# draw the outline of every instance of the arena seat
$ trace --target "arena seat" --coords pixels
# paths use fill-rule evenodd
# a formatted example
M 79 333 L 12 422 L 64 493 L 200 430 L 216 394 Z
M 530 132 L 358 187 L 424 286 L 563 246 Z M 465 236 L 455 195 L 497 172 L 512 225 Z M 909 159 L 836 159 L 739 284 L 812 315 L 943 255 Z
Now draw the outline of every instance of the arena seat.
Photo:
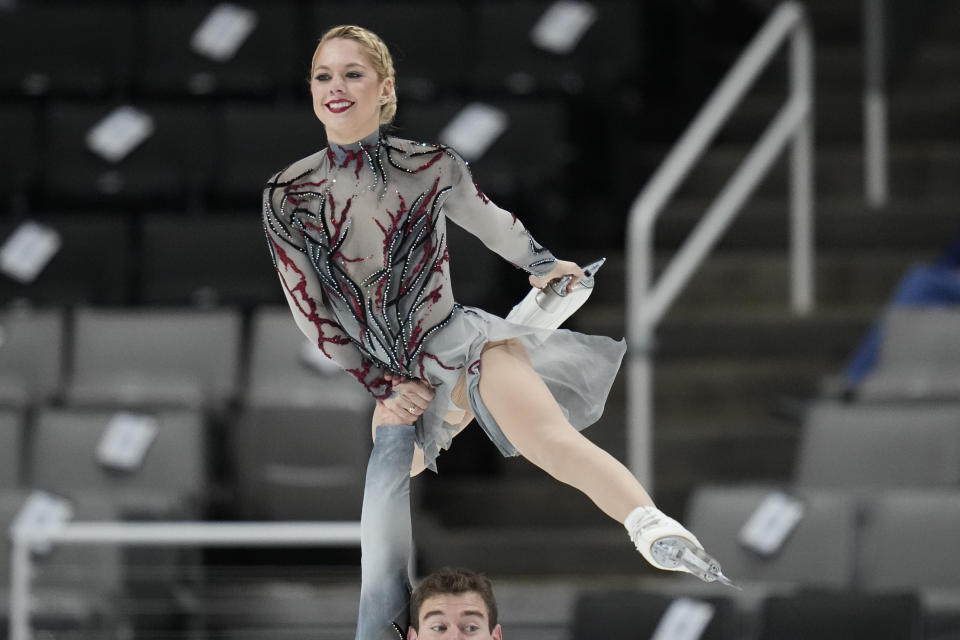
M 10 408 L 0 408 L 0 491 L 15 489 L 21 487 L 21 464 L 24 442 L 24 416 L 21 411 Z
M 310 51 L 300 51 L 299 30 L 303 20 L 294 2 L 244 3 L 256 13 L 256 26 L 230 59 L 217 61 L 195 52 L 191 47 L 192 34 L 203 22 L 213 5 L 206 3 L 175 3 L 154 1 L 145 4 L 142 10 L 144 18 L 144 39 L 140 44 L 142 63 L 133 83 L 146 95 L 181 96 L 199 95 L 273 97 L 282 91 L 288 91 L 299 81 L 305 81 Z M 301 91 L 306 84 L 300 82 Z
M 550 224 L 558 224 L 569 204 L 559 195 L 572 159 L 572 148 L 567 137 L 567 112 L 562 102 L 549 98 L 499 98 L 482 101 L 505 113 L 507 127 L 479 158 L 465 157 L 471 163 L 474 179 L 484 192 L 503 208 L 516 210 L 526 224 L 535 230 Z M 438 102 L 402 112 L 398 117 L 397 136 L 441 144 L 440 133 L 467 103 L 461 102 Z
M 142 303 L 147 304 L 221 304 L 249 306 L 271 303 L 283 304 L 283 294 L 271 262 L 260 218 L 254 205 L 248 209 L 225 215 L 191 216 L 161 213 L 147 214 L 142 217 L 141 234 L 141 250 L 138 255 Z
M 665 612 L 676 598 L 661 594 L 635 590 L 600 590 L 581 592 L 576 601 L 571 623 L 571 638 L 594 638 L 601 634 L 605 640 L 635 640 L 639 638 L 652 638 Z M 698 637 L 702 640 L 733 640 L 740 637 L 739 622 L 732 602 L 728 598 L 712 596 L 707 598 L 695 598 L 713 606 L 713 614 L 702 635 L 688 637 Z
M 61 392 L 63 381 L 64 319 L 61 311 L 54 309 L 35 310 L 25 309 L 0 310 L 0 385 L 0 405 L 20 407 L 49 400 Z
M 316 117 L 308 100 L 304 99 L 292 104 L 275 105 L 227 103 L 221 111 L 222 143 L 213 189 L 212 198 L 228 205 L 260 209 L 263 187 L 271 175 L 300 159 L 318 151 L 326 146 L 323 127 Z
M 802 490 L 796 494 L 806 506 L 804 516 L 778 552 L 770 557 L 764 557 L 741 545 L 738 538 L 740 530 L 762 501 L 775 487 L 705 485 L 697 488 L 691 497 L 685 523 L 707 549 L 720 561 L 725 573 L 735 581 L 766 583 L 773 587 L 799 585 L 826 588 L 846 588 L 852 585 L 854 577 L 856 506 L 852 496 L 842 492 L 814 491 Z
M 30 486 L 67 497 L 99 494 L 117 506 L 118 512 L 125 517 L 154 517 L 161 515 L 173 518 L 187 514 L 196 515 L 207 496 L 207 465 L 204 420 L 199 411 L 183 409 L 165 409 L 149 413 L 157 419 L 157 432 L 139 469 L 119 470 L 102 465 L 95 454 L 100 439 L 116 412 L 104 409 L 47 408 L 41 409 L 36 417 L 29 446 L 28 475 Z
M 247 518 L 286 519 L 358 519 L 370 438 L 370 418 L 373 408 L 372 398 L 362 386 L 332 363 L 330 372 L 322 373 L 308 366 L 302 356 L 307 341 L 297 327 L 288 306 L 256 308 L 251 318 L 249 375 L 243 399 L 245 405 L 236 424 L 233 456 L 241 508 Z
M 960 483 L 960 404 L 929 405 L 909 404 L 845 404 L 822 402 L 812 406 L 804 421 L 794 477 L 796 484 L 807 487 L 839 487 L 869 489 L 882 488 L 956 486 Z
M 427 100 L 439 95 L 454 93 L 468 86 L 468 73 L 473 43 L 470 20 L 470 9 L 465 4 L 428 0 L 398 3 L 381 1 L 359 3 L 325 2 L 311 2 L 314 44 L 329 27 L 346 24 L 358 24 L 373 30 L 385 41 L 393 56 L 397 75 L 396 89 L 402 106 L 406 99 Z M 303 65 L 309 66 L 309 54 Z
M 241 319 L 238 312 L 226 309 L 203 311 L 180 308 L 171 309 L 149 308 L 126 309 L 108 308 L 80 308 L 75 313 L 71 382 L 67 386 L 66 400 L 73 405 L 129 406 L 158 405 L 219 407 L 233 398 L 237 392 L 241 333 Z
M 4 169 L 0 174 L 0 197 L 24 192 L 34 184 L 39 164 L 39 119 L 36 112 L 28 107 L 3 105 L 0 109 L 0 137 L 4 142 L 0 147 L 0 164 Z
M 904 490 L 877 492 L 869 502 L 863 540 L 862 569 L 862 584 L 865 589 L 880 591 L 924 589 L 960 589 L 960 554 L 956 553 L 957 534 L 960 530 L 960 490 Z
M 923 636 L 923 615 L 920 601 L 916 595 L 911 593 L 865 594 L 846 591 L 802 593 L 790 595 L 771 596 L 764 601 L 761 612 L 761 630 L 757 640 L 805 640 L 813 637 L 819 640 L 850 640 L 856 638 L 869 638 L 873 640 L 920 640 Z
M 184 207 L 189 198 L 198 198 L 209 182 L 217 151 L 213 136 L 215 129 L 210 115 L 204 107 L 194 104 L 136 103 L 134 107 L 152 116 L 154 124 L 154 132 L 118 162 L 110 162 L 89 150 L 86 141 L 88 131 L 120 104 L 57 102 L 50 106 L 47 117 L 46 158 L 43 180 L 47 196 L 54 202 L 87 202 L 123 204 L 127 202 L 148 203 L 155 207 L 163 203 L 173 203 Z
M 371 411 L 368 403 L 354 394 L 344 392 L 343 384 L 327 384 L 337 389 L 319 387 L 317 391 L 326 401 L 320 406 L 257 405 L 245 407 L 235 425 L 233 461 L 236 469 L 237 488 L 241 515 L 249 519 L 272 520 L 359 521 L 366 464 L 369 453 Z M 343 382 L 360 388 L 356 383 L 343 377 Z
M 477 45 L 472 68 L 469 73 L 475 91 L 482 95 L 494 92 L 519 95 L 557 93 L 576 94 L 583 93 L 599 95 L 606 100 L 621 90 L 635 71 L 639 52 L 637 44 L 638 16 L 637 3 L 621 1 L 603 1 L 590 3 L 596 10 L 596 20 L 586 31 L 571 53 L 560 55 L 541 49 L 532 42 L 530 33 L 551 3 L 547 0 L 525 0 L 520 2 L 484 2 L 477 5 Z
M 128 287 L 130 280 L 129 248 L 131 241 L 129 219 L 118 213 L 105 213 L 103 208 L 95 212 L 85 212 L 40 214 L 32 218 L 37 222 L 59 231 L 61 247 L 32 283 L 22 283 L 0 273 L 0 300 L 25 300 L 35 305 L 120 304 L 128 301 Z M 20 221 L 2 220 L 0 224 L 0 238 L 7 238 L 19 225 Z
M 884 315 L 882 341 L 876 367 L 857 388 L 857 398 L 864 401 L 948 400 L 960 400 L 960 309 L 942 306 L 918 307 L 892 307 Z
M 7 95 L 33 96 L 44 95 L 104 96 L 125 84 L 132 70 L 135 8 L 129 3 L 85 3 L 54 1 L 50 2 L 17 2 L 12 10 L 2 12 L 0 23 L 0 40 L 8 52 L 15 52 L 17 64 L 5 64 L 0 67 L 0 92 Z
M 289 308 L 285 303 L 281 306 L 263 306 L 255 309 L 251 316 L 248 376 L 244 393 L 244 403 L 252 405 L 279 405 L 321 407 L 332 399 L 336 404 L 337 394 L 328 392 L 337 388 L 366 410 L 372 411 L 372 401 L 363 387 L 341 372 L 335 363 L 330 362 L 330 373 L 321 372 L 309 366 L 302 356 L 307 339 L 297 326 Z M 349 386 L 343 386 L 340 382 L 348 382 Z M 281 288 L 278 280 L 275 287 Z

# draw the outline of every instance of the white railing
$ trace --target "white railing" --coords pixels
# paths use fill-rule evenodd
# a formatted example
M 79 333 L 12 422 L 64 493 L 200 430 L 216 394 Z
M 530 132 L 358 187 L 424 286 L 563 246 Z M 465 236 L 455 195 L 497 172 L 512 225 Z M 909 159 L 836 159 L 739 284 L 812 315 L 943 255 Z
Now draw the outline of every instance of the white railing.
M 863 29 L 863 70 L 864 82 L 863 105 L 863 134 L 864 138 L 863 153 L 865 198 L 870 206 L 875 208 L 885 206 L 889 200 L 888 177 L 888 140 L 885 47 L 886 18 L 882 0 L 862 0 Z
M 33 550 L 51 544 L 60 545 L 195 546 L 218 547 L 241 546 L 360 546 L 360 522 L 327 522 L 315 523 L 297 522 L 257 523 L 195 522 L 173 523 L 135 522 L 72 522 L 53 529 L 18 530 L 11 537 L 11 574 L 9 636 L 10 640 L 30 640 L 32 636 L 30 620 L 31 584 L 33 573 Z
M 652 447 L 652 347 L 655 328 L 681 290 L 721 236 L 786 145 L 791 144 L 790 199 L 791 221 L 791 304 L 796 313 L 808 313 L 814 305 L 813 256 L 813 56 L 811 32 L 803 5 L 792 1 L 779 5 L 739 58 L 632 205 L 628 223 L 627 254 L 627 333 L 629 346 L 627 414 L 628 465 L 649 490 L 653 490 Z M 785 41 L 790 40 L 790 79 L 788 100 L 700 220 L 655 284 L 651 284 L 654 258 L 653 227 L 664 206 L 748 90 Z

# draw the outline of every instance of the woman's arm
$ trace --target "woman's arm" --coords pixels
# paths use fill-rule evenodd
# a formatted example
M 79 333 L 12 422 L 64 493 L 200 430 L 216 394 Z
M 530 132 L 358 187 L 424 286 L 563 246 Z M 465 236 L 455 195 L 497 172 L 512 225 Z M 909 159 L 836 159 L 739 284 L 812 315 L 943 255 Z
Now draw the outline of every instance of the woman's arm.
M 391 384 L 385 370 L 363 355 L 350 337 L 342 328 L 324 303 L 320 283 L 305 253 L 305 242 L 291 221 L 284 208 L 286 204 L 282 188 L 272 184 L 265 190 L 263 205 L 263 219 L 269 250 L 287 301 L 298 327 L 321 352 L 358 380 L 377 400 L 385 400 L 392 395 Z
M 447 217 L 479 239 L 489 248 L 519 268 L 535 276 L 543 277 L 557 270 L 558 262 L 551 252 L 538 244 L 530 233 L 515 215 L 497 206 L 484 194 L 474 182 L 468 164 L 453 149 L 447 149 L 453 175 L 452 186 L 443 205 L 444 211 Z

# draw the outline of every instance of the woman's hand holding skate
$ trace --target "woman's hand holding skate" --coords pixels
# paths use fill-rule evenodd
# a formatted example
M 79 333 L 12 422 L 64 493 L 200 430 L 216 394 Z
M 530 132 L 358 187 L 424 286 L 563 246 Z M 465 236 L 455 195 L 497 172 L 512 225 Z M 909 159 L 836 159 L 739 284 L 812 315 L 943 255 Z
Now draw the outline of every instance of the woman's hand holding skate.
M 541 290 L 551 282 L 566 276 L 572 276 L 567 284 L 567 291 L 571 292 L 575 284 L 584 277 L 584 272 L 576 263 L 562 260 L 557 260 L 553 269 L 547 274 L 543 276 L 529 275 L 529 281 L 530 285 Z

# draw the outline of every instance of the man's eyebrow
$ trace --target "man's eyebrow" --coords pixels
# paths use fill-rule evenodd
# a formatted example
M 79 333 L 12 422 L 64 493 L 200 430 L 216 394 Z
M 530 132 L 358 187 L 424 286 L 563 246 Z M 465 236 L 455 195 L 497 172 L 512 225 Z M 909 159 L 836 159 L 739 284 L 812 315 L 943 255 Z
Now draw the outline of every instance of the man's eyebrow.
M 476 616 L 486 620 L 486 616 L 484 612 L 479 610 L 466 610 L 462 612 L 462 616 Z
M 487 618 L 484 612 L 480 610 L 466 610 L 461 612 L 461 616 L 475 616 L 483 619 Z M 439 610 L 435 610 L 426 613 L 422 616 L 423 620 L 435 615 L 446 615 L 443 611 Z

